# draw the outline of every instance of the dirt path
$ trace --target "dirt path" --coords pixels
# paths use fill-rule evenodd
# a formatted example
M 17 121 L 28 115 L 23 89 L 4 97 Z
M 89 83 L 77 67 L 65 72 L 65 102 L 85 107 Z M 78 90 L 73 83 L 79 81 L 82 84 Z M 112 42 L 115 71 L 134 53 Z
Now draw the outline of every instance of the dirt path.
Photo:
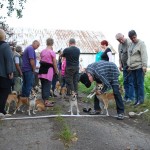
M 150 150 L 150 127 L 147 123 L 142 123 L 140 119 L 132 119 L 126 118 L 122 121 L 119 121 L 112 117 L 97 117 L 93 118 L 89 117 L 70 117 L 65 119 L 66 123 L 68 124 L 72 132 L 76 133 L 78 140 L 70 144 L 69 150 L 99 150 L 97 149 L 106 150 Z M 62 150 L 66 149 L 63 143 L 59 138 L 55 136 L 57 131 L 55 128 L 55 118 L 45 118 L 43 119 L 38 119 L 16 120 L 0 120 L 0 150 Z M 68 114 L 67 112 L 69 104 L 65 101 L 58 100 L 56 104 L 60 104 L 58 106 L 61 104 L 62 112 Z M 39 113 L 36 116 L 55 114 L 55 110 L 50 110 L 45 112 Z M 81 101 L 79 101 L 80 108 L 81 114 L 87 114 L 82 112 L 82 109 L 85 104 Z M 20 113 L 12 117 L 23 117 L 28 115 Z M 110 112 L 115 114 L 115 111 Z M 56 111 L 58 111 L 59 106 L 57 109 Z

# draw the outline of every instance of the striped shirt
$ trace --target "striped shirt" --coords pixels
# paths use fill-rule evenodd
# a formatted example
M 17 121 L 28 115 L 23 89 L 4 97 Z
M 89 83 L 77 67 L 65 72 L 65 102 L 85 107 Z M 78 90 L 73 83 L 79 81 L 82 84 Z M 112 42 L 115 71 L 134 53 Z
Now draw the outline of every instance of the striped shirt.
M 104 85 L 104 89 L 103 87 L 102 92 L 106 92 L 107 90 L 111 89 L 112 85 L 119 85 L 118 79 L 119 75 L 119 71 L 116 65 L 112 62 L 105 61 L 101 60 L 101 61 L 93 63 L 87 66 L 86 72 L 91 74 L 95 82 L 96 81 L 98 83 L 103 83 Z

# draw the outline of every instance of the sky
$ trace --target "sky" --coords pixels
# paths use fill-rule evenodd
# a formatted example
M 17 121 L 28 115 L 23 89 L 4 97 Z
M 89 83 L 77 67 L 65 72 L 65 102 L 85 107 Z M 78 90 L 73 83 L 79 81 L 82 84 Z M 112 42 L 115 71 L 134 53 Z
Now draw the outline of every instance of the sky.
M 150 31 L 150 22 L 148 18 L 150 13 L 149 4 L 148 5 L 149 0 L 73 0 L 27 0 L 25 7 L 23 11 L 23 19 L 17 19 L 14 14 L 11 18 L 7 18 L 7 22 L 10 26 L 17 27 L 24 27 L 39 28 L 60 29 L 83 30 L 97 31 L 101 31 L 113 47 L 117 50 L 118 45 L 118 41 L 116 41 L 115 36 L 118 32 L 123 33 L 128 38 L 128 31 L 134 29 L 137 33 L 137 37 L 145 42 L 147 47 L 148 55 L 150 54 L 150 41 L 149 37 Z M 150 59 L 149 62 L 150 65 Z

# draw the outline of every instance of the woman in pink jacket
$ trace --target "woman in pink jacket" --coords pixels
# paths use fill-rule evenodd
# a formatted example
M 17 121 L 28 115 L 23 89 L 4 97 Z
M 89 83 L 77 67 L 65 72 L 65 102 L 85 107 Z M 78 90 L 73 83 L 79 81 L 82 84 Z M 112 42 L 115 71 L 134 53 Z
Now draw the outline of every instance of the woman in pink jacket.
M 65 77 L 66 63 L 66 58 L 64 57 L 62 57 L 61 73 L 62 81 L 61 87 L 64 87 L 66 84 Z

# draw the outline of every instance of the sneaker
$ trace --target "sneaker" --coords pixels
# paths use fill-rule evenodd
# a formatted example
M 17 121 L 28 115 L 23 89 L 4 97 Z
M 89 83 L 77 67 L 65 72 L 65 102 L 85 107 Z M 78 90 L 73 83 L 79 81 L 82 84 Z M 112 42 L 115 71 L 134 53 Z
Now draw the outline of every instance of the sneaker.
M 118 114 L 117 119 L 118 120 L 123 120 L 124 118 L 124 114 Z
M 126 99 L 128 100 L 124 103 L 131 103 L 133 101 L 129 99 Z
M 4 118 L 5 115 L 2 113 L 0 113 L 0 119 Z
M 90 115 L 100 115 L 102 113 L 99 111 L 93 111 L 88 114 Z
M 9 114 L 5 114 L 4 117 L 11 117 L 13 115 Z

